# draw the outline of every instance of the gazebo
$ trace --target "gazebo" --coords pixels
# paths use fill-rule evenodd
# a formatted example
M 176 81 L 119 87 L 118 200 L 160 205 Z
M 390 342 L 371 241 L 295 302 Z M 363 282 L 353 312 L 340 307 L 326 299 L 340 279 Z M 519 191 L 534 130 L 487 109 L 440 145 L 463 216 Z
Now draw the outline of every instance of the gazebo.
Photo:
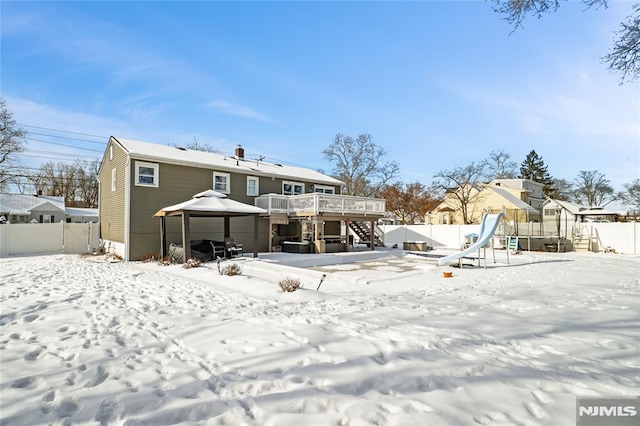
M 582 223 L 588 218 L 595 219 L 602 219 L 611 220 L 612 222 L 616 221 L 619 214 L 616 212 L 611 211 L 600 208 L 590 208 L 592 209 L 584 210 L 580 211 L 575 214 L 577 218 L 579 218 Z
M 253 249 L 253 257 L 257 257 L 258 237 L 258 223 L 259 215 L 268 213 L 264 209 L 227 198 L 225 194 L 212 190 L 207 190 L 194 195 L 191 199 L 181 203 L 163 208 L 153 215 L 161 218 L 161 256 L 165 256 L 167 252 L 166 223 L 166 217 L 178 216 L 182 217 L 182 241 L 185 263 L 191 254 L 190 233 L 190 217 L 222 217 L 224 221 L 224 238 L 230 238 L 230 217 L 254 216 Z

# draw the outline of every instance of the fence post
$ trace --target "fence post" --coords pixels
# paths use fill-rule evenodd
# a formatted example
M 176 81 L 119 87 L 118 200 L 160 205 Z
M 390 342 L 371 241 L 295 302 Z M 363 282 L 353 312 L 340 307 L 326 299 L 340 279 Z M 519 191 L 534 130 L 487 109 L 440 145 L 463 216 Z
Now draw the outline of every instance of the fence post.
M 0 257 L 8 256 L 9 254 L 8 246 L 10 227 L 10 223 L 8 220 L 6 223 L 0 226 Z
M 61 230 L 62 237 L 61 238 L 62 243 L 61 252 L 64 253 L 65 253 L 65 236 L 66 238 L 65 231 L 65 223 L 62 221 L 59 222 L 62 229 Z

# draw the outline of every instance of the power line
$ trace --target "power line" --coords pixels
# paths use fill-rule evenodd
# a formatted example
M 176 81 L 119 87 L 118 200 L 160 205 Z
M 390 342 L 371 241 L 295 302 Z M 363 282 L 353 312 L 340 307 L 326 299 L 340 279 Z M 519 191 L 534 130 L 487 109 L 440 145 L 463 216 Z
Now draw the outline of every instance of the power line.
M 78 147 L 70 145 L 62 144 L 60 143 L 47 141 L 39 139 L 30 138 L 26 137 L 25 139 L 26 139 L 30 141 L 38 142 L 50 144 L 67 147 L 75 149 L 84 150 L 101 153 L 105 152 L 102 150 L 97 150 L 88 148 Z
M 99 159 L 98 156 L 85 155 L 81 154 L 74 155 L 66 153 L 58 153 L 42 151 L 32 150 L 24 150 L 27 152 L 39 154 L 44 154 L 42 155 L 35 155 L 25 154 L 21 153 L 20 156 L 27 157 L 39 158 L 61 160 L 68 160 L 69 158 L 82 157 L 89 159 Z
M 106 145 L 107 143 L 108 142 L 94 141 L 88 140 L 86 139 L 74 138 L 66 136 L 48 134 L 44 133 L 31 132 L 27 132 L 28 135 L 35 135 L 48 137 L 59 138 L 78 141 L 97 144 Z
M 74 134 L 84 136 L 99 138 L 108 139 L 108 137 L 100 135 L 94 135 L 85 133 L 69 131 L 51 128 L 43 127 L 32 125 L 20 123 L 16 123 L 17 125 L 22 126 L 41 129 L 44 130 L 54 131 L 64 133 Z

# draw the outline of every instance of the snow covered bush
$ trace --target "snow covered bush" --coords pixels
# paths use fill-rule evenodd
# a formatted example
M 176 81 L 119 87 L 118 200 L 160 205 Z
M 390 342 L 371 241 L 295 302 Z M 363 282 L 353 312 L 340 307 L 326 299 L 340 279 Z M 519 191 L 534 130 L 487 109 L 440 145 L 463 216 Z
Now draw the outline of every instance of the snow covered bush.
M 201 263 L 200 260 L 193 258 L 189 258 L 185 264 L 184 262 L 183 268 L 188 269 L 199 267 Z
M 239 265 L 234 263 L 235 264 L 230 264 L 223 267 L 222 270 L 222 274 L 225 275 L 230 276 L 241 275 L 242 273 L 241 269 Z
M 287 277 L 282 279 L 278 282 L 278 283 L 280 287 L 283 292 L 293 292 L 297 290 L 302 287 L 299 279 Z

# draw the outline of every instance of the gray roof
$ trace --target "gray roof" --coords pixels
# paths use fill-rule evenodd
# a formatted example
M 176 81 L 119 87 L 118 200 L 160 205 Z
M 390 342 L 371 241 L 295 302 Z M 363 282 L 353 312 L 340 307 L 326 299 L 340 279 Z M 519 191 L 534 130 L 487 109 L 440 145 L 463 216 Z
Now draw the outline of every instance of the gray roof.
M 71 216 L 75 216 L 96 217 L 98 216 L 98 209 L 96 208 L 78 208 L 74 207 L 74 208 L 67 207 L 66 210 L 67 215 Z
M 0 196 L 0 212 L 12 214 L 29 214 L 34 209 L 48 203 L 55 209 L 65 212 L 64 198 L 62 197 L 47 196 L 41 195 L 36 196 L 36 195 L 12 194 L 2 193 Z
M 234 172 L 249 175 L 275 177 L 294 180 L 302 180 L 340 186 L 345 185 L 342 181 L 310 169 L 253 160 L 243 160 L 227 155 L 193 150 L 164 145 L 137 141 L 113 136 L 111 137 L 123 147 L 130 157 L 149 161 L 153 161 L 214 169 L 222 171 Z
M 487 186 L 488 189 L 495 192 L 505 199 L 519 208 L 531 214 L 540 214 L 539 211 L 517 197 L 507 190 L 499 187 L 491 186 Z
M 552 203 L 557 205 L 566 210 L 572 214 L 575 215 L 583 211 L 588 209 L 587 207 L 574 203 L 554 199 L 550 199 L 544 204 L 547 205 Z

